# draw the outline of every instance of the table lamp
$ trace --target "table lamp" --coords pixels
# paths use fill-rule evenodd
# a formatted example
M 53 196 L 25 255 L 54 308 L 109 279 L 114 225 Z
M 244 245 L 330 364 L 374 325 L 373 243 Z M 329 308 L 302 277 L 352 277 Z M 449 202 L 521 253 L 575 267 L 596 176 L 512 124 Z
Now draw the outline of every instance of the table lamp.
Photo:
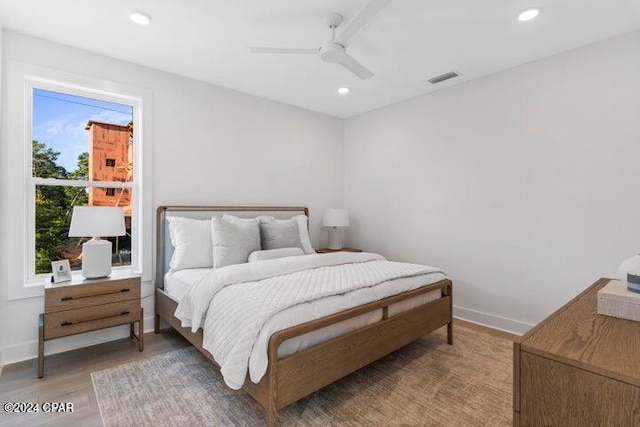
M 329 231 L 328 248 L 334 250 L 338 250 L 343 248 L 343 234 L 342 227 L 346 227 L 349 226 L 348 213 L 346 209 L 340 208 L 331 208 L 324 210 L 322 218 L 322 225 L 326 227 L 330 227 Z
M 123 207 L 74 206 L 69 233 L 69 237 L 92 237 L 89 241 L 85 242 L 82 247 L 82 275 L 88 279 L 107 277 L 111 273 L 112 259 L 112 242 L 100 239 L 100 237 L 122 236 L 126 234 Z

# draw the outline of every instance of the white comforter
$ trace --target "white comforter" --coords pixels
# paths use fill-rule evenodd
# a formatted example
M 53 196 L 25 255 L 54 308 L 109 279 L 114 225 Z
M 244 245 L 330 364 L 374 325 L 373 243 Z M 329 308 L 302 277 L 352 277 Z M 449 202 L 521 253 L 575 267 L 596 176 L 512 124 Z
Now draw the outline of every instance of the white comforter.
M 284 258 L 230 266 L 214 270 L 193 286 L 189 290 L 178 306 L 175 314 L 184 327 L 190 327 L 194 333 L 202 326 L 204 330 L 203 347 L 210 351 L 221 367 L 221 371 L 228 386 L 234 389 L 241 388 L 246 378 L 249 360 L 255 343 L 265 323 L 273 316 L 282 311 L 299 304 L 378 285 L 389 280 L 441 273 L 438 269 L 428 266 L 387 261 L 380 255 L 364 253 L 337 253 Z M 376 298 L 381 298 L 423 286 L 424 282 L 399 280 L 396 286 L 386 287 L 384 293 Z M 374 299 L 354 300 L 352 306 L 367 303 Z M 265 344 L 263 349 L 258 349 L 266 364 L 267 349 Z M 252 378 L 256 383 L 261 378 Z

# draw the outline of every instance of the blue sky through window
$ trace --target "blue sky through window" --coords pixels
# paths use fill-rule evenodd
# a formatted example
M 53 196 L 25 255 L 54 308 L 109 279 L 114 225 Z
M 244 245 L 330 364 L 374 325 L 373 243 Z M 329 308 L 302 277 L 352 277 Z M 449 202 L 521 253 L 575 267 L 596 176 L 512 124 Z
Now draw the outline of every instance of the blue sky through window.
M 88 151 L 88 131 L 84 129 L 89 120 L 125 125 L 133 119 L 133 106 L 109 102 L 40 89 L 33 89 L 32 120 L 32 135 L 35 140 L 60 153 L 57 163 L 62 166 L 69 172 L 76 170 L 78 154 Z

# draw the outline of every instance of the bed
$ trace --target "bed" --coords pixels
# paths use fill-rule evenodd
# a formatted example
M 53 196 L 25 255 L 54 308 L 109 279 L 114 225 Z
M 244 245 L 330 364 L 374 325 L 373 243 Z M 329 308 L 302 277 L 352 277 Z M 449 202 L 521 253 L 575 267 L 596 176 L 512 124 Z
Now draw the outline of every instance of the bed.
M 262 328 L 247 360 L 246 379 L 235 383 L 225 377 L 226 384 L 240 386 L 265 408 L 267 425 L 276 426 L 278 410 L 443 326 L 447 325 L 447 343 L 453 344 L 452 311 L 452 282 L 435 270 L 428 273 L 420 272 L 413 276 L 386 281 L 369 288 L 358 289 L 295 305 L 269 318 Z M 196 299 L 198 286 L 205 289 L 206 278 L 216 274 L 205 268 L 191 268 L 180 271 L 172 271 L 169 266 L 174 250 L 169 234 L 167 217 L 199 219 L 208 219 L 228 214 L 243 218 L 250 218 L 265 215 L 281 219 L 291 218 L 301 214 L 308 216 L 308 209 L 303 207 L 256 207 L 160 206 L 157 212 L 156 296 L 155 332 L 159 333 L 162 320 L 179 332 L 225 373 L 226 362 L 219 357 L 221 363 L 204 347 L 211 348 L 211 323 L 207 324 L 217 311 L 212 309 L 203 322 L 183 328 L 184 320 L 176 318 L 179 303 L 183 309 L 188 298 Z M 289 258 L 255 264 L 267 271 L 274 266 L 302 266 L 288 277 L 295 278 L 295 274 L 307 274 L 315 265 L 335 270 L 345 263 L 355 266 L 379 262 L 375 254 L 331 254 Z M 239 284 L 224 289 L 241 289 Z M 258 342 L 264 342 L 264 350 L 259 346 Z M 384 296 L 374 300 L 374 294 Z

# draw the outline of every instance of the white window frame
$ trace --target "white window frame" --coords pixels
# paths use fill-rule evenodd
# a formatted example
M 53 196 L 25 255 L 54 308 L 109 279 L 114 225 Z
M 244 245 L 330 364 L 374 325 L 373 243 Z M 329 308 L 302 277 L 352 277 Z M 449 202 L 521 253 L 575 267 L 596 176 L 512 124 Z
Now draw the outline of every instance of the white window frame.
M 150 152 L 151 128 L 151 93 L 143 89 L 134 88 L 117 83 L 75 75 L 60 71 L 9 60 L 7 71 L 7 129 L 5 136 L 7 178 L 6 229 L 9 234 L 6 245 L 9 277 L 8 296 L 9 300 L 43 296 L 44 292 L 44 279 L 48 274 L 35 274 L 35 185 L 51 185 L 87 187 L 132 188 L 132 257 L 130 266 L 114 267 L 114 274 L 135 272 L 142 275 L 142 281 L 152 281 L 152 251 L 151 156 Z M 134 177 L 132 182 L 112 182 L 69 180 L 33 177 L 32 170 L 32 98 L 34 88 L 54 91 L 133 106 L 134 136 Z

